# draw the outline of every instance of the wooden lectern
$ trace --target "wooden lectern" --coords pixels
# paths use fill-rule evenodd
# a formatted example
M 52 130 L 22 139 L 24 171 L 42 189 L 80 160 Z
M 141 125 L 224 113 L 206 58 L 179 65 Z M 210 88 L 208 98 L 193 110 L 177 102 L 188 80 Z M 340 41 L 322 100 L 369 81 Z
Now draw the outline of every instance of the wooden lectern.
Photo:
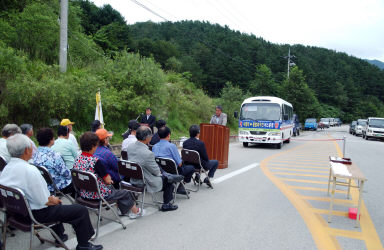
M 229 140 L 230 130 L 228 127 L 216 124 L 211 124 L 201 123 L 200 126 L 200 135 L 199 139 L 205 143 L 206 148 L 209 159 L 215 159 L 219 161 L 218 169 L 228 168 Z

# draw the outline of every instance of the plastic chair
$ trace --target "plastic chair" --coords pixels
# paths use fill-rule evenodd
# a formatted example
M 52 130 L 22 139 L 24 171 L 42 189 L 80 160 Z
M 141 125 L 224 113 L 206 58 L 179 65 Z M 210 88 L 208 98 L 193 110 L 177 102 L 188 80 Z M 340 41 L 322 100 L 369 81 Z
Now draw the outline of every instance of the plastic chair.
M 101 211 L 103 207 L 109 208 L 115 216 L 117 220 L 111 219 L 107 217 L 102 217 L 104 218 L 121 224 L 124 230 L 126 227 L 118 216 L 117 211 L 112 207 L 117 205 L 117 201 L 113 200 L 108 202 L 101 195 L 100 189 L 95 174 L 75 169 L 72 169 L 71 172 L 73 183 L 78 194 L 80 194 L 80 190 L 85 190 L 91 192 L 96 192 L 100 198 L 96 200 L 85 199 L 80 196 L 77 197 L 76 200 L 77 203 L 86 207 L 92 211 L 96 212 L 98 216 L 97 226 L 96 233 L 93 239 L 96 239 L 98 236 L 101 217 Z
M 20 189 L 14 188 L 9 187 L 4 185 L 0 185 L 0 200 L 4 207 L 6 215 L 4 221 L 2 230 L 3 234 L 3 247 L 5 250 L 6 242 L 6 230 L 8 226 L 12 226 L 16 228 L 25 232 L 30 232 L 30 244 L 29 249 L 32 249 L 33 234 L 34 236 L 35 234 L 42 244 L 47 241 L 57 246 L 62 247 L 68 250 L 70 249 L 65 245 L 61 239 L 51 228 L 51 227 L 60 223 L 39 223 L 34 217 L 28 202 L 25 197 L 24 193 Z M 50 232 L 59 243 L 58 244 L 51 240 L 40 237 L 39 232 L 43 230 L 49 230 Z

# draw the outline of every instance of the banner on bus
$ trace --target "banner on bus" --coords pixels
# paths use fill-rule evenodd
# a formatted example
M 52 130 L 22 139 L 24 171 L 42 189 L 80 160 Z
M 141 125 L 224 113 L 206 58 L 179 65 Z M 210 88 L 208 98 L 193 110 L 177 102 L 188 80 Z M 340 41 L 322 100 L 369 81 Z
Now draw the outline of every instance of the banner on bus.
M 239 124 L 239 128 L 259 129 L 280 129 L 281 123 L 276 121 L 259 121 L 245 120 L 241 121 L 240 119 Z

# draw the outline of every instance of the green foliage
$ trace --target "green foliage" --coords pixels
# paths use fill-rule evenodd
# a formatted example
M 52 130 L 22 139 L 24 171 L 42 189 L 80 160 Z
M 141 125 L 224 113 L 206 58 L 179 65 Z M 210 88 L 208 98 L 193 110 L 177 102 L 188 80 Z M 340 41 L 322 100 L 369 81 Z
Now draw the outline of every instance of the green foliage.
M 227 114 L 227 126 L 231 127 L 232 128 L 236 128 L 238 125 L 238 120 L 234 118 L 233 114 L 234 114 L 235 111 L 239 111 L 241 105 L 245 98 L 250 96 L 249 92 L 244 94 L 243 92 L 239 87 L 233 86 L 231 82 L 227 82 L 221 92 L 220 98 L 216 101 L 217 104 L 222 106 L 223 108 L 223 112 Z
M 250 82 L 249 87 L 250 91 L 254 97 L 259 95 L 264 96 L 276 96 L 278 95 L 280 91 L 280 87 L 275 81 L 273 77 L 273 74 L 269 67 L 264 64 L 257 66 L 255 75 L 254 80 Z
M 313 90 L 310 89 L 305 81 L 304 75 L 302 70 L 300 70 L 295 66 L 290 73 L 290 78 L 285 80 L 282 86 L 281 97 L 292 104 L 294 108 L 294 111 L 298 114 L 301 119 L 305 119 L 311 117 L 319 117 L 320 113 L 320 105 L 317 99 L 314 94 Z

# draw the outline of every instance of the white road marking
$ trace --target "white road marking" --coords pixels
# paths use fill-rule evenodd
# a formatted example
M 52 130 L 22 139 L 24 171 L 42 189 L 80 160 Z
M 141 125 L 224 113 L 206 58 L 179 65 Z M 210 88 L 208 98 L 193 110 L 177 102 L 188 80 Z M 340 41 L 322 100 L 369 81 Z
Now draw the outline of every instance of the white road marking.
M 235 176 L 243 173 L 259 166 L 259 164 L 258 163 L 255 163 L 251 164 L 242 168 L 227 174 L 218 178 L 213 180 L 212 183 L 217 184 L 222 182 Z

